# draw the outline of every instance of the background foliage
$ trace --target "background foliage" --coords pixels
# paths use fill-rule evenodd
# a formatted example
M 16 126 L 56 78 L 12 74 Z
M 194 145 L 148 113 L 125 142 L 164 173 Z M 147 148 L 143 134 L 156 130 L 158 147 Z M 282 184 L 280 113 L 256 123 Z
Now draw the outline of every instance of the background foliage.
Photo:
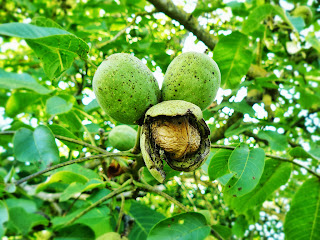
M 266 1 L 262 0 L 234 1 L 210 1 L 110 0 L 12 1 L 0 0 L 0 42 L 1 46 L 0 63 L 0 236 L 15 237 L 27 239 L 117 239 L 169 239 L 168 236 L 186 239 L 285 239 L 320 239 L 320 234 L 320 145 L 319 111 L 320 107 L 319 69 L 320 39 L 319 1 Z M 92 79 L 96 68 L 108 55 L 121 52 L 131 53 L 141 59 L 155 74 L 160 82 L 170 62 L 183 51 L 203 51 L 207 49 L 220 68 L 222 75 L 222 87 L 215 102 L 203 114 L 211 130 L 212 151 L 206 163 L 193 173 L 168 172 L 169 177 L 163 185 L 157 184 L 146 168 L 136 171 L 133 161 L 141 161 L 141 155 L 115 150 L 108 141 L 108 133 L 115 126 L 120 124 L 109 118 L 98 106 L 92 91 Z

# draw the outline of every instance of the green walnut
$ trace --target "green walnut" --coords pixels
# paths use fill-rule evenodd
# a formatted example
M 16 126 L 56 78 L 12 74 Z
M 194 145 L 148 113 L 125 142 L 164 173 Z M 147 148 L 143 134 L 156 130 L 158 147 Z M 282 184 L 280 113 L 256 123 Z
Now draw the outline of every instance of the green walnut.
M 162 95 L 162 100 L 182 100 L 190 102 L 197 105 L 203 110 L 211 104 L 215 98 L 221 82 L 221 74 L 216 62 L 204 53 L 191 52 L 187 52 L 181 54 L 171 62 L 165 74 L 161 91 Z
M 159 102 L 161 95 L 158 84 L 151 71 L 137 58 L 129 54 L 123 53 L 118 53 L 110 56 L 98 67 L 93 79 L 93 89 L 99 104 L 108 115 L 119 122 L 127 124 L 138 124 L 140 119 L 142 121 L 146 110 Z
M 166 175 L 163 169 L 163 160 L 174 170 L 187 172 L 196 170 L 206 159 L 210 151 L 210 141 L 209 139 L 210 131 L 203 118 L 202 112 L 199 107 L 192 103 L 181 100 L 171 100 L 162 102 L 152 107 L 146 112 L 140 138 L 140 145 L 143 158 L 146 165 L 153 177 L 162 183 L 165 179 Z
M 296 17 L 302 17 L 304 20 L 306 25 L 310 25 L 312 23 L 313 15 L 312 11 L 311 10 L 308 6 L 299 6 L 293 10 L 292 15 Z
M 114 127 L 109 133 L 108 138 L 111 145 L 112 146 L 117 149 L 121 151 L 125 151 L 130 149 L 134 147 L 137 136 L 137 134 L 136 130 L 135 130 L 129 126 L 125 125 L 121 125 Z

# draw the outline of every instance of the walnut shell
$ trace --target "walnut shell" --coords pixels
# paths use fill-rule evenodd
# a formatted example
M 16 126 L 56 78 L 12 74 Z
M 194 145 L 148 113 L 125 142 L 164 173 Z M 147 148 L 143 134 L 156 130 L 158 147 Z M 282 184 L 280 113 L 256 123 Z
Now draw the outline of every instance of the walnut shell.
M 210 141 L 209 139 L 210 131 L 202 117 L 201 109 L 197 106 L 188 102 L 180 100 L 163 101 L 149 109 L 146 113 L 140 139 L 140 145 L 144 161 L 151 174 L 160 182 L 165 181 L 165 173 L 163 170 L 163 160 L 174 170 L 190 172 L 188 171 L 193 171 L 202 165 L 208 156 L 210 149 Z

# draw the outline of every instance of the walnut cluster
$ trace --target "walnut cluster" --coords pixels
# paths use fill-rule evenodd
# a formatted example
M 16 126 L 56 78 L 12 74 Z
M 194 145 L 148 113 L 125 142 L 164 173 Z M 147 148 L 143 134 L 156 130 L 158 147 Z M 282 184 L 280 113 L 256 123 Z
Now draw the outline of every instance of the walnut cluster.
M 165 151 L 170 154 L 171 159 L 182 159 L 185 155 L 194 153 L 199 149 L 201 138 L 199 131 L 195 127 L 191 125 L 186 117 L 182 116 L 183 117 L 178 117 L 166 119 L 158 119 L 151 123 L 151 130 L 152 136 L 156 144 Z

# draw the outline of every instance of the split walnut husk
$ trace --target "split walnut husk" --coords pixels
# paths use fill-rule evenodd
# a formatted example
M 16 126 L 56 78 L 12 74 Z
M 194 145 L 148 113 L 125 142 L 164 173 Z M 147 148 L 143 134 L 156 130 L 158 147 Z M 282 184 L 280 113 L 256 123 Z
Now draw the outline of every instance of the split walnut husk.
M 161 183 L 165 180 L 166 175 L 163 169 L 163 160 L 174 170 L 188 172 L 193 171 L 201 166 L 205 161 L 210 151 L 210 141 L 209 139 L 210 131 L 203 118 L 202 112 L 200 108 L 192 103 L 180 100 L 171 100 L 162 102 L 152 107 L 146 112 L 141 134 L 140 143 L 143 158 L 147 167 L 152 175 Z

